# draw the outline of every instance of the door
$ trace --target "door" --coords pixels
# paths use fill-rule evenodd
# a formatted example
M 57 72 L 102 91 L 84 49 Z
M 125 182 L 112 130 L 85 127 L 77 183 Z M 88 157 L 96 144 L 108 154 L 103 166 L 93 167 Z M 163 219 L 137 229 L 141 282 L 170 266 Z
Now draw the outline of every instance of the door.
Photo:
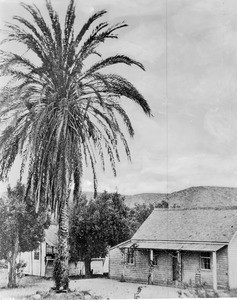
M 40 246 L 35 250 L 33 252 L 33 275 L 41 276 L 41 269 L 40 271 L 41 267 L 40 265 L 41 261 L 41 253 L 40 253 L 41 248 Z
M 182 268 L 181 253 L 178 251 L 173 254 L 173 281 L 177 281 L 181 282 L 182 280 Z

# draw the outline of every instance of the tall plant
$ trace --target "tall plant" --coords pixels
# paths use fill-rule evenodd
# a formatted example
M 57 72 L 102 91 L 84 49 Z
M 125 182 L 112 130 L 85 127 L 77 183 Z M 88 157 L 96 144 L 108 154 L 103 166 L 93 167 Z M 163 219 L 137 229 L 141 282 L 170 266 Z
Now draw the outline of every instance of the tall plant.
M 34 195 L 36 206 L 42 203 L 51 206 L 52 210 L 58 213 L 59 229 L 58 237 L 59 241 L 58 262 L 61 272 L 60 281 L 56 283 L 57 288 L 68 289 L 68 204 L 71 182 L 73 186 L 74 199 L 79 195 L 80 185 L 84 165 L 90 165 L 93 173 L 95 194 L 97 189 L 96 164 L 97 155 L 105 169 L 105 156 L 108 156 L 113 171 L 116 176 L 116 168 L 115 161 L 120 159 L 118 142 L 122 141 L 126 154 L 130 159 L 130 151 L 125 137 L 118 120 L 122 120 L 130 136 L 134 136 L 134 131 L 128 115 L 121 105 L 124 96 L 133 101 L 141 107 L 146 114 L 150 116 L 150 108 L 146 100 L 130 82 L 118 74 L 103 72 L 106 67 L 119 64 L 134 65 L 144 70 L 143 65 L 127 56 L 118 54 L 103 59 L 98 51 L 98 47 L 107 40 L 117 38 L 116 31 L 127 26 L 124 22 L 110 26 L 107 22 L 97 22 L 106 14 L 105 9 L 92 15 L 78 33 L 75 29 L 75 7 L 74 0 L 70 0 L 65 17 L 64 26 L 61 26 L 57 12 L 53 8 L 50 0 L 46 0 L 47 11 L 50 19 L 49 25 L 36 5 L 21 4 L 31 17 L 29 20 L 20 16 L 14 16 L 15 23 L 7 24 L 7 37 L 3 42 L 16 42 L 25 45 L 29 53 L 34 53 L 38 58 L 39 63 L 34 63 L 31 55 L 26 56 L 6 51 L 0 51 L 0 65 L 1 75 L 12 77 L 2 91 L 0 101 L 1 112 L 0 117 L 10 118 L 11 122 L 2 133 L 0 143 L 1 150 L 0 169 L 0 179 L 5 180 L 18 154 L 21 154 L 21 174 L 24 169 L 27 173 L 27 193 Z M 98 57 L 98 62 L 88 66 L 88 58 L 93 55 Z
M 40 207 L 39 212 L 35 212 L 34 202 L 31 198 L 24 199 L 24 186 L 18 182 L 16 186 L 12 189 L 8 187 L 7 193 L 4 197 L 0 198 L 0 259 L 5 259 L 9 262 L 8 279 L 8 287 L 12 288 L 17 286 L 16 278 L 17 264 L 17 257 L 20 252 L 34 251 L 44 239 L 44 229 L 48 228 L 50 224 L 50 220 L 49 215 L 45 211 L 44 207 Z

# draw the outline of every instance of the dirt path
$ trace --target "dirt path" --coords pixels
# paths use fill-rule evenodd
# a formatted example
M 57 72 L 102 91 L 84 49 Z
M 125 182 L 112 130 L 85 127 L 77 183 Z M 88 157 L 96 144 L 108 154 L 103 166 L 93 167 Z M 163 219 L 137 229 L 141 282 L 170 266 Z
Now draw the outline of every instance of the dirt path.
M 102 279 L 96 278 L 98 279 L 88 279 L 79 281 L 71 282 L 71 289 L 80 287 L 80 290 L 87 290 L 93 294 L 102 296 L 103 298 L 118 299 L 134 299 L 134 294 L 138 291 L 138 287 L 142 287 L 141 291 L 139 294 L 140 298 L 177 298 L 178 296 L 177 289 L 165 287 L 147 285 L 134 283 L 121 282 L 113 280 L 101 278 Z
M 141 287 L 141 291 L 139 295 L 141 299 L 168 298 L 178 298 L 178 289 L 167 287 L 153 286 L 133 283 L 121 282 L 104 278 L 96 278 L 92 279 L 70 280 L 70 290 L 76 290 L 90 293 L 93 296 L 100 296 L 104 299 L 134 299 L 134 295 L 137 291 L 139 286 Z M 47 292 L 54 285 L 52 280 L 47 280 L 40 277 L 31 276 L 27 276 L 23 278 L 20 282 L 20 287 L 15 289 L 2 288 L 7 285 L 7 275 L 0 269 L 0 300 L 30 299 L 32 299 L 31 296 L 35 295 L 37 291 L 42 291 Z

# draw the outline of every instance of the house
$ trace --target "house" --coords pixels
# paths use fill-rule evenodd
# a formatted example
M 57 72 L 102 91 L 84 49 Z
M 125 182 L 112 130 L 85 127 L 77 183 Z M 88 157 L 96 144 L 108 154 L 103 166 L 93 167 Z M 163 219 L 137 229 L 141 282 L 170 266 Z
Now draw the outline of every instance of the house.
M 57 236 L 58 226 L 54 225 L 50 225 L 48 229 L 45 232 L 45 238 L 44 242 L 40 243 L 39 248 L 31 252 L 25 252 L 20 254 L 18 259 L 26 262 L 26 266 L 24 269 L 24 273 L 28 275 L 34 275 L 48 277 L 52 277 L 53 271 L 53 266 L 55 255 L 57 252 Z M 91 264 L 91 269 L 93 270 L 93 274 L 103 275 L 104 273 L 108 273 L 108 257 L 104 258 L 93 258 Z M 69 275 L 72 276 L 85 275 L 85 269 L 84 262 L 80 261 L 75 263 L 70 261 L 69 266 Z
M 50 225 L 48 229 L 45 230 L 45 238 L 44 242 L 40 243 L 39 247 L 35 250 L 30 252 L 26 252 L 20 253 L 19 258 L 19 259 L 24 261 L 25 263 L 26 261 L 26 266 L 24 269 L 24 273 L 29 275 L 46 276 L 52 276 L 52 272 L 53 262 L 54 259 L 57 246 L 57 226 L 55 225 Z
M 194 284 L 205 284 L 215 290 L 220 287 L 227 288 L 237 288 L 237 207 L 222 207 L 216 208 L 155 209 L 130 240 L 111 248 L 109 254 L 109 274 L 110 278 L 144 283 L 161 285 Z

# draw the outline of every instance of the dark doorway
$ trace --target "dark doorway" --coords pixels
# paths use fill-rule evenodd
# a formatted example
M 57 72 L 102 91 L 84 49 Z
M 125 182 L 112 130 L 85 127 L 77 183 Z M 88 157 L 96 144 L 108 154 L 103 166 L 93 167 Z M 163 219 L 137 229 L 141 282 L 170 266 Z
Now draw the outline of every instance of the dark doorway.
M 174 252 L 173 255 L 173 281 L 177 281 L 181 282 L 182 280 L 182 267 L 181 256 L 180 252 Z

